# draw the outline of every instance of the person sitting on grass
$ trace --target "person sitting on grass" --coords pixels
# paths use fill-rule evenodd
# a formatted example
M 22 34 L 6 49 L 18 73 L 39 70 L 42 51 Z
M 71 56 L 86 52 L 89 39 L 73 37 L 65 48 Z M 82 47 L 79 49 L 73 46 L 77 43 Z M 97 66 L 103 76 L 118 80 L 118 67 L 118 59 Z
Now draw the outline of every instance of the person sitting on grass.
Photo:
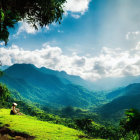
M 10 115 L 14 115 L 19 114 L 19 109 L 17 107 L 16 109 L 17 103 L 13 103 L 12 106 L 11 110 Z

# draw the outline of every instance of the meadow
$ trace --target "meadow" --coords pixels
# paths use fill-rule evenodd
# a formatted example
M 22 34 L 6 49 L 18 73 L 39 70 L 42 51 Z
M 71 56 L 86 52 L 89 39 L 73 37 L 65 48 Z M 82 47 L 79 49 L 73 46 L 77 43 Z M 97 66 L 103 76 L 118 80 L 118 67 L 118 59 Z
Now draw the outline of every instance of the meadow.
M 33 117 L 26 115 L 10 115 L 10 110 L 8 109 L 0 109 L 0 118 L 1 126 L 7 125 L 8 123 L 8 126 L 10 129 L 15 131 L 24 133 L 35 137 L 35 140 L 80 140 L 78 139 L 88 140 L 87 136 L 82 132 L 77 130 L 66 127 L 62 125 L 55 124 L 44 121 L 41 121 L 34 117 Z

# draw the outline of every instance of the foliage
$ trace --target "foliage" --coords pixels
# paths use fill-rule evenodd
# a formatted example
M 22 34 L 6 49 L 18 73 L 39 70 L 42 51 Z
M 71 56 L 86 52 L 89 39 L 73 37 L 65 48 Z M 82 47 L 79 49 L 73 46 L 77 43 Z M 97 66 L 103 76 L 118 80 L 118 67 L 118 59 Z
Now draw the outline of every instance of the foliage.
M 13 103 L 11 102 L 16 102 L 18 104 L 18 108 L 20 108 L 20 111 L 24 113 L 24 114 L 28 114 L 32 116 L 34 116 L 40 120 L 48 121 L 57 124 L 61 124 L 66 126 L 69 127 L 81 130 L 88 134 L 88 135 L 96 137 L 100 137 L 105 138 L 105 135 L 101 136 L 98 136 L 104 132 L 102 130 L 102 133 L 99 133 L 100 130 L 101 132 L 100 125 L 95 124 L 92 120 L 84 119 L 81 121 L 82 120 L 78 120 L 80 121 L 72 119 L 72 117 L 80 117 L 80 115 L 78 116 L 76 116 L 76 113 L 81 113 L 85 112 L 81 109 L 79 109 L 71 107 L 70 106 L 62 109 L 62 112 L 61 111 L 59 113 L 61 114 L 63 112 L 66 115 L 70 115 L 69 118 L 60 118 L 59 116 L 48 113 L 45 112 L 37 107 L 35 107 L 39 105 L 34 104 L 31 102 L 27 100 L 26 101 L 22 101 L 25 99 L 21 97 L 19 93 L 14 90 L 12 90 L 11 98 L 10 102 L 8 102 L 10 106 Z M 7 101 L 8 100 L 3 101 L 6 103 Z M 91 124 L 92 121 L 92 126 Z M 82 123 L 81 125 L 79 124 Z M 84 115 L 83 117 L 85 117 Z
M 71 117 L 74 113 L 74 108 L 70 106 L 63 108 L 62 111 L 63 114 L 68 116 Z
M 9 35 L 8 29 L 9 27 L 13 28 L 15 23 L 24 19 L 34 27 L 35 27 L 36 30 L 38 25 L 39 25 L 42 27 L 47 25 L 53 22 L 59 22 L 61 21 L 63 12 L 64 12 L 62 6 L 65 1 L 66 0 L 21 0 L 0 0 L 0 41 L 5 41 L 5 43 L 7 43 Z
M 90 136 L 98 138 L 100 138 L 98 137 L 106 139 L 110 138 L 108 139 L 119 140 L 117 139 L 121 138 L 122 135 L 119 129 L 112 126 L 108 126 L 108 127 L 101 125 L 98 124 L 93 121 L 94 120 L 88 119 L 78 119 L 77 121 L 76 119 L 76 124 L 80 130 L 84 131 L 86 133 Z
M 100 116 L 96 113 L 89 111 L 89 109 L 84 109 L 70 106 L 66 106 L 68 107 L 65 107 L 58 109 L 51 110 L 52 113 L 60 116 L 61 117 L 75 120 L 76 119 L 87 119 L 85 118 L 91 119 L 97 122 L 102 122 Z
M 122 94 L 121 95 L 123 96 L 118 97 L 110 102 L 104 105 L 99 108 L 98 109 L 98 113 L 100 113 L 104 119 L 108 120 L 111 121 L 109 120 L 115 121 L 113 122 L 119 124 L 120 119 L 123 117 L 124 117 L 124 113 L 126 109 L 132 108 L 136 108 L 140 110 L 140 83 L 134 83 L 136 84 L 132 84 L 124 88 L 115 91 L 114 93 L 116 93 L 118 95 Z
M 3 73 L 0 69 L 0 77 L 3 76 Z M 2 66 L 2 62 L 0 60 L 0 68 Z
M 133 134 L 133 132 L 131 130 L 130 132 L 125 134 L 124 137 L 123 137 L 119 140 L 139 140 L 140 136 L 139 138 L 139 134 Z
M 57 124 L 61 124 L 72 128 L 77 128 L 77 127 L 72 117 L 74 118 L 78 117 L 82 117 L 82 116 L 81 114 L 78 114 L 78 113 L 82 113 L 84 112 L 80 109 L 76 109 L 72 107 L 67 107 L 63 109 L 63 114 L 61 110 L 60 111 L 57 109 L 53 109 L 49 107 L 46 107 L 53 111 L 50 112 L 42 110 L 40 105 L 38 104 L 36 104 L 28 100 L 23 98 L 16 90 L 10 90 L 10 91 L 5 87 L 7 86 L 2 86 L 3 92 L 1 94 L 1 100 L 4 99 L 1 102 L 1 107 L 11 107 L 12 103 L 15 102 L 18 104 L 18 108 L 21 109 L 19 110 L 25 114 L 32 115 L 30 116 L 35 116 L 40 120 L 49 121 Z M 64 115 L 71 115 L 71 117 L 69 116 L 69 118 L 62 118 Z M 72 109 L 75 112 L 68 112 Z M 83 114 L 83 116 L 84 117 L 86 117 L 87 113 L 85 114 Z M 7 96 L 8 94 L 8 98 L 6 98 Z M 10 93 L 11 91 L 11 95 Z M 57 114 L 56 112 L 57 110 Z M 77 113 L 77 115 L 75 114 Z M 54 114 L 56 115 L 53 115 Z
M 10 93 L 6 86 L 0 83 L 0 107 L 7 106 L 9 105 L 10 95 Z
M 17 91 L 13 90 L 11 92 L 11 96 L 10 93 L 6 87 L 7 86 L 0 85 L 2 93 L 1 91 L 1 96 L 1 107 L 6 107 L 11 106 L 12 102 L 16 102 L 18 104 L 18 108 L 20 108 L 20 111 L 24 113 L 24 114 L 28 114 L 32 116 L 34 116 L 38 119 L 43 121 L 47 121 L 52 123 L 59 124 L 82 131 L 88 135 L 88 136 L 96 138 L 101 138 L 105 139 L 118 140 L 118 139 L 123 140 L 133 139 L 137 140 L 139 139 L 140 127 L 140 114 L 137 110 L 133 109 L 126 111 L 126 117 L 120 124 L 121 127 L 114 127 L 113 124 L 106 126 L 101 125 L 94 122 L 93 120 L 95 120 L 99 117 L 94 114 L 90 114 L 87 110 L 79 109 L 81 108 L 76 108 L 69 106 L 59 110 L 54 109 L 54 110 L 48 107 L 46 107 L 48 111 L 41 110 L 41 108 L 39 104 L 35 104 L 30 101 L 24 99 Z M 48 112 L 51 110 L 52 113 L 59 115 L 54 115 Z M 62 118 L 58 116 L 64 116 L 67 118 Z M 23 127 L 19 129 L 23 130 Z M 53 112 L 58 112 L 56 113 Z
M 131 131 L 136 134 L 136 133 L 140 134 L 140 112 L 138 110 L 134 109 L 130 109 L 125 112 L 126 116 L 127 117 L 123 119 L 120 123 L 120 125 L 124 128 L 126 132 L 130 132 Z
M 3 73 L 0 69 L 0 77 L 3 76 Z

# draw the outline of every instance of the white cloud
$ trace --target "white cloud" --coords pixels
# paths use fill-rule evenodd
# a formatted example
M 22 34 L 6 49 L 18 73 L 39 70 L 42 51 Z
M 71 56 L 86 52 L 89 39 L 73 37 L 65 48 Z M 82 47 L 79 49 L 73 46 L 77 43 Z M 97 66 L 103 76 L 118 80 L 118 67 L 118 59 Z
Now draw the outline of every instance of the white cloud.
M 90 0 L 67 0 L 67 1 L 64 6 L 65 6 L 65 10 L 67 11 L 74 12 L 84 13 L 88 8 L 88 7 Z
M 136 49 L 136 50 L 140 50 L 140 42 L 137 42 Z
M 29 24 L 25 21 L 19 22 L 20 24 L 19 23 L 20 26 L 17 32 L 14 36 L 15 37 L 16 37 L 23 32 L 26 32 L 28 34 L 36 34 L 36 33 L 41 31 L 41 28 L 38 24 L 37 26 L 38 30 L 36 30 L 33 26 Z M 45 32 L 49 30 L 50 30 L 49 26 L 45 26 L 44 29 Z
M 42 44 L 43 47 L 50 46 L 56 46 L 57 42 L 56 40 L 51 40 L 53 41 L 49 41 Z
M 91 0 L 66 0 L 68 1 L 64 4 L 64 8 L 65 12 L 64 15 L 67 16 L 68 14 L 69 11 L 70 13 L 70 14 L 72 17 L 77 19 L 80 18 L 81 14 L 82 15 L 88 10 L 89 4 Z
M 18 30 L 17 34 L 18 36 L 21 32 L 25 32 L 29 34 L 34 34 L 38 31 L 36 30 L 35 29 L 35 28 L 29 24 L 25 22 L 21 22 L 21 25 Z
M 31 51 L 28 50 L 28 51 L 18 47 L 19 46 L 13 45 L 9 48 L 1 47 L 0 50 L 0 60 L 2 61 L 3 65 L 11 65 L 15 63 L 31 63 L 37 66 L 37 67 L 41 67 L 44 66 L 48 68 L 61 71 L 62 70 L 63 70 L 70 74 L 77 75 L 78 75 L 86 79 L 95 80 L 105 77 L 119 77 L 129 75 L 140 75 L 140 42 L 138 42 L 135 48 L 125 51 L 119 48 L 113 49 L 105 47 L 102 49 L 99 55 L 93 57 L 89 56 L 79 56 L 78 54 L 74 53 L 70 55 L 68 55 L 64 54 L 61 48 L 57 47 L 51 47 L 48 43 L 44 43 L 42 48 Z
M 130 40 L 136 39 L 137 36 L 140 35 L 140 31 L 136 31 L 134 32 L 128 32 L 126 35 L 126 39 L 128 40 L 132 39 Z
M 72 17 L 76 19 L 79 19 L 80 17 L 80 15 L 76 14 L 71 14 Z

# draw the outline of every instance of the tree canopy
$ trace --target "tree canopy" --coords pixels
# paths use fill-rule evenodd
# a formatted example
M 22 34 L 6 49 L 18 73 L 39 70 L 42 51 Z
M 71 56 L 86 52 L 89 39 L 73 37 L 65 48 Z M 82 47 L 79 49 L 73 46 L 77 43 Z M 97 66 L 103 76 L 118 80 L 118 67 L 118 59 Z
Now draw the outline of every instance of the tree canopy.
M 4 74 L 3 73 L 0 68 L 0 77 Z M 0 60 L 0 67 L 2 66 L 2 62 Z
M 4 106 L 4 105 L 8 105 L 8 101 L 10 96 L 10 93 L 8 89 L 4 84 L 3 86 L 0 82 L 0 108 Z
M 123 119 L 120 123 L 120 125 L 124 128 L 126 132 L 128 132 L 132 131 L 134 133 L 138 133 L 140 136 L 140 112 L 138 110 L 134 109 L 130 109 L 125 112 L 126 116 L 127 117 Z
M 38 25 L 42 27 L 48 25 L 53 22 L 59 22 L 62 20 L 63 8 L 63 3 L 67 0 L 0 0 L 0 41 L 4 41 L 6 45 L 7 44 L 9 36 L 8 28 L 13 28 L 15 23 L 24 19 L 36 29 L 38 29 L 37 26 Z

